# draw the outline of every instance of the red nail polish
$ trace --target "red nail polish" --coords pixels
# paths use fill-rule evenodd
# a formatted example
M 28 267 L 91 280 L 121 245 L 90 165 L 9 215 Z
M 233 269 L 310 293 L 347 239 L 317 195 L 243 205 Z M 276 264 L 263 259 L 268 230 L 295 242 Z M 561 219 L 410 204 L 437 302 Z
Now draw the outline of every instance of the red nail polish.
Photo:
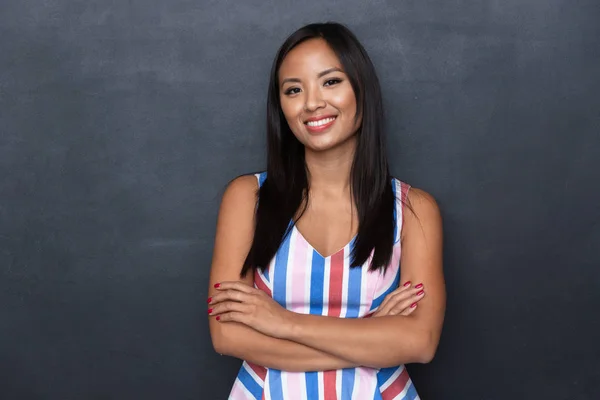
M 417 289 L 419 289 L 423 287 L 423 284 L 421 283 L 417 285 L 414 287 Z
M 220 320 L 220 316 L 217 316 L 216 319 L 218 322 Z
M 423 290 L 422 290 L 420 291 L 415 295 L 420 296 L 425 293 L 424 292 Z
M 415 308 L 417 304 L 418 303 L 413 303 L 413 305 L 412 303 L 410 307 L 412 308 Z
M 411 282 L 409 281 L 407 282 L 402 286 L 406 287 L 410 286 Z
M 208 310 L 208 314 L 211 314 L 213 310 L 214 309 L 210 308 Z
M 214 286 L 214 288 L 219 288 L 220 287 L 220 283 L 216 283 Z
M 212 297 L 209 297 L 207 301 L 207 303 L 210 303 L 212 301 Z

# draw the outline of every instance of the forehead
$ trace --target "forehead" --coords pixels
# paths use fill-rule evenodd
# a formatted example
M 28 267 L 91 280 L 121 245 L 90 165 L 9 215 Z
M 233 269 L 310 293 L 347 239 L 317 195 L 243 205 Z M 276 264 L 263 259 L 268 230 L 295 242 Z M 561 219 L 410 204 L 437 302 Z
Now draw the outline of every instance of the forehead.
M 334 67 L 342 68 L 340 61 L 334 52 L 324 39 L 310 39 L 298 45 L 287 54 L 282 63 L 279 70 L 279 75 L 280 79 L 293 76 L 298 77 L 303 76 L 316 75 L 323 70 Z

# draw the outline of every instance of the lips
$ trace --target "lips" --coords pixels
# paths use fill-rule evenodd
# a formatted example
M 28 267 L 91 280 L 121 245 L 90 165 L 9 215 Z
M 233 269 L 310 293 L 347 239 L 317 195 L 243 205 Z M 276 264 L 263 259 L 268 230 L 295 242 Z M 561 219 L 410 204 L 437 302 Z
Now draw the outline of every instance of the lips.
M 308 131 L 314 133 L 319 133 L 324 131 L 331 127 L 335 121 L 338 116 L 327 116 L 315 117 L 311 118 L 304 122 L 305 126 L 306 126 Z

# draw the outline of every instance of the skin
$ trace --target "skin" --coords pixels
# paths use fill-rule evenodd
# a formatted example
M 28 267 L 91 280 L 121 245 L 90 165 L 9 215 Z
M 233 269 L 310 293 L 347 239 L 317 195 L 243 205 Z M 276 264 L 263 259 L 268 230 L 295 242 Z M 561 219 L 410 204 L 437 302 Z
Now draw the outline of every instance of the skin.
M 252 175 L 234 180 L 225 192 L 220 209 L 209 285 L 209 323 L 214 347 L 220 353 L 237 357 L 266 367 L 292 371 L 324 370 L 363 366 L 378 368 L 416 362 L 425 363 L 433 359 L 439 340 L 445 311 L 446 297 L 442 266 L 442 224 L 438 206 L 432 196 L 414 187 L 407 196 L 415 213 L 405 212 L 402 234 L 401 281 L 406 283 L 389 295 L 371 318 L 350 319 L 298 314 L 286 310 L 263 292 L 252 287 L 254 277 L 239 278 L 239 271 L 252 242 L 256 181 Z M 293 133 L 305 145 L 307 167 L 311 178 L 310 203 L 296 226 L 308 242 L 322 255 L 330 255 L 346 245 L 357 231 L 357 219 L 349 188 L 349 173 L 356 145 L 356 133 L 361 120 L 355 121 L 356 101 L 350 84 L 336 55 L 323 40 L 315 39 L 300 44 L 287 55 L 279 71 L 282 110 Z M 305 123 L 307 118 L 334 115 L 337 121 L 327 131 L 316 134 L 310 132 Z

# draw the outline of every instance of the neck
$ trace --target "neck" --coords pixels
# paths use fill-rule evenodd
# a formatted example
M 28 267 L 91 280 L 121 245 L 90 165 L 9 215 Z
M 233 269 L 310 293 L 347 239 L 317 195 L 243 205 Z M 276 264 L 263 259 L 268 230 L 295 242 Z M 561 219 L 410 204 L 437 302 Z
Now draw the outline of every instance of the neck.
M 325 191 L 331 193 L 348 193 L 350 186 L 350 173 L 356 148 L 356 138 L 354 137 L 341 145 L 327 151 L 317 152 L 306 150 L 305 155 L 306 164 L 310 175 L 310 182 L 311 192 L 317 191 L 321 192 Z

